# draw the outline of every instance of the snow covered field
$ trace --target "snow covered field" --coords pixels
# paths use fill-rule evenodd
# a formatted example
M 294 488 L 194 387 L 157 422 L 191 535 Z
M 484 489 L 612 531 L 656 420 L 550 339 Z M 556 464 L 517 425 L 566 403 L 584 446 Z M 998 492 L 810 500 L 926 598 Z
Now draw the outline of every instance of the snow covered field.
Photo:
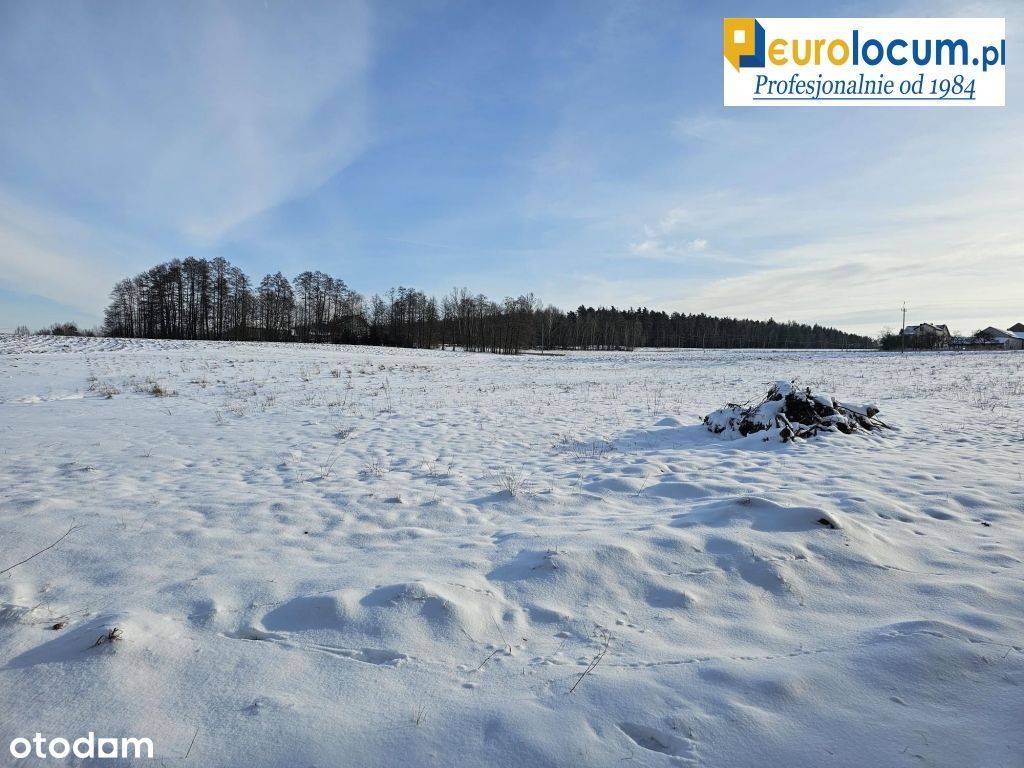
M 56 759 L 14 761 L 6 747 L 16 737 L 136 736 L 153 738 L 157 760 L 168 766 L 895 766 L 1020 767 L 1024 753 L 1024 354 L 890 355 L 881 353 L 648 351 L 517 357 L 350 347 L 6 337 L 0 339 L 0 571 L 78 528 L 59 544 L 0 577 L 0 764 L 60 764 Z M 790 445 L 717 438 L 698 424 L 703 415 L 727 403 L 761 398 L 773 381 L 796 378 L 818 390 L 879 406 L 891 433 L 831 434 Z M 116 626 L 120 639 L 95 644 Z

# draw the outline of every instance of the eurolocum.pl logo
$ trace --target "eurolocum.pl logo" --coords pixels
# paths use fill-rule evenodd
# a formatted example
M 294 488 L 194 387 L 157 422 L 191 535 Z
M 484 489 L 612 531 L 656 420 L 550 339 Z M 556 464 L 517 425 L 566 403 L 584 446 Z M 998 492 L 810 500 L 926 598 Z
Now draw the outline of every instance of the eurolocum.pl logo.
M 724 50 L 726 60 L 730 62 L 737 71 L 744 67 L 763 67 L 765 63 L 765 30 L 755 18 L 726 18 L 724 26 Z
M 1003 106 L 1005 102 L 1005 19 L 789 19 L 725 18 L 723 26 L 725 106 L 854 105 L 885 106 Z

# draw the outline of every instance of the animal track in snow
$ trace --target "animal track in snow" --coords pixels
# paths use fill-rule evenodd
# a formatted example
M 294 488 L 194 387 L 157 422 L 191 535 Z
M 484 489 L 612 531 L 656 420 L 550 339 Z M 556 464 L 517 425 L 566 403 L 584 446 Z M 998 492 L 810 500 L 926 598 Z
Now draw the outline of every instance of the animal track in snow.
M 274 643 L 289 648 L 319 652 L 368 664 L 390 666 L 398 666 L 404 661 L 411 658 L 407 655 L 393 650 L 365 648 L 357 649 L 339 647 L 325 644 L 295 641 L 286 634 L 282 633 L 266 632 L 252 628 L 234 633 L 225 633 L 224 636 L 234 639 Z
M 696 743 L 693 739 L 668 733 L 648 726 L 627 722 L 617 724 L 619 728 L 637 745 L 647 750 L 667 755 L 674 759 L 676 763 L 686 765 L 697 765 Z

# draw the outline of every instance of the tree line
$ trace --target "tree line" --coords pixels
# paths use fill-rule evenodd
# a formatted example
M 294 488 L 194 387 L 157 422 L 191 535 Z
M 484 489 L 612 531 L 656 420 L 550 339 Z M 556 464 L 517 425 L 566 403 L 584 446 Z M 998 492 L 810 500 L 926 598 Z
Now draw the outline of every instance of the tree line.
M 906 336 L 900 332 L 884 329 L 878 336 L 878 347 L 885 351 L 918 350 L 935 350 L 949 347 L 948 339 L 938 334 L 918 334 Z
M 420 348 L 451 348 L 512 354 L 527 350 L 615 350 L 642 347 L 766 348 L 861 348 L 874 346 L 872 339 L 817 325 L 716 317 L 638 309 L 597 308 L 581 306 L 571 312 L 544 305 L 531 294 L 495 301 L 462 288 L 439 298 L 402 286 L 368 299 L 350 288 L 343 280 L 318 271 L 305 271 L 290 280 L 280 272 L 266 275 L 258 284 L 224 258 L 205 259 L 187 258 L 161 264 L 114 285 L 104 316 L 103 332 L 108 336 L 171 339 L 250 340 L 364 344 Z

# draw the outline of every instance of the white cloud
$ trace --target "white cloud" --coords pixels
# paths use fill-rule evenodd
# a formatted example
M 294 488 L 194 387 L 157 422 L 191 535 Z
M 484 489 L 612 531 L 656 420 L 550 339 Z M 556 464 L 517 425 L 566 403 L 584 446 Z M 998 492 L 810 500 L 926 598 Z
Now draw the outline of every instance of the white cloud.
M 659 234 L 668 234 L 673 232 L 682 224 L 692 221 L 692 215 L 687 209 L 681 208 L 673 208 L 667 212 L 658 224 L 655 231 Z
M 704 254 L 708 249 L 708 239 L 697 237 L 686 241 L 654 234 L 648 229 L 646 234 L 651 235 L 637 242 L 630 243 L 628 247 L 631 254 L 639 258 L 668 261 L 680 261 Z M 728 260 L 724 255 L 716 257 Z
M 657 240 L 651 239 L 646 239 L 639 242 L 630 244 L 629 248 L 632 253 L 637 256 L 656 256 L 660 251 L 660 245 Z
M 743 135 L 741 125 L 735 120 L 705 113 L 697 113 L 682 116 L 673 121 L 671 128 L 673 137 L 683 142 L 694 141 L 711 141 L 722 143 L 738 140 L 750 141 L 752 137 Z
M 656 223 L 642 226 L 642 238 L 628 245 L 630 253 L 636 257 L 658 260 L 679 260 L 688 256 L 705 252 L 708 247 L 708 239 L 701 237 L 691 237 L 684 234 L 690 227 L 696 226 L 696 219 L 691 210 L 681 207 L 675 207 L 667 211 Z

